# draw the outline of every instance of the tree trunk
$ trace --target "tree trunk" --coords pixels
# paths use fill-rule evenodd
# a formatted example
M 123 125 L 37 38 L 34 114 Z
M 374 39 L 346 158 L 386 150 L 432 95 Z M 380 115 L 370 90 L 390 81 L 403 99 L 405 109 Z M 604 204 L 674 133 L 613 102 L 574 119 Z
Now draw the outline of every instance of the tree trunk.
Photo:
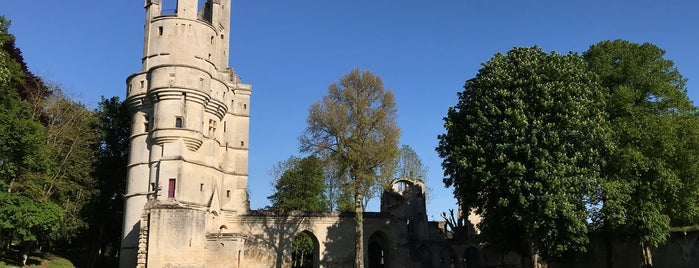
M 603 228 L 603 238 L 605 247 L 606 255 L 606 262 L 607 268 L 613 268 L 615 267 L 614 263 L 613 254 L 613 246 L 611 234 L 612 233 L 611 228 L 609 225 L 609 221 L 606 219 L 604 219 Z
M 355 263 L 354 268 L 364 268 L 363 241 L 363 218 L 362 195 L 359 188 L 355 189 Z
M 646 268 L 653 267 L 652 254 L 650 246 L 642 242 L 641 241 L 642 257 L 642 267 Z

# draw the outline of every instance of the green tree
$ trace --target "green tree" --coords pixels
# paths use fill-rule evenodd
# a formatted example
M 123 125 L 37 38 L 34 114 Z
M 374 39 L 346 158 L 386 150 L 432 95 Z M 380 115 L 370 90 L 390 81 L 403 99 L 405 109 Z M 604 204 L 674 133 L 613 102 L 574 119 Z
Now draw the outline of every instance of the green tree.
M 401 178 L 405 178 L 414 179 L 418 180 L 425 181 L 428 169 L 422 162 L 420 158 L 412 147 L 408 145 L 402 145 L 397 159 L 397 164 L 396 177 Z
M 699 132 L 696 109 L 686 95 L 685 80 L 671 61 L 663 58 L 665 51 L 649 43 L 637 44 L 621 40 L 601 42 L 592 46 L 584 55 L 590 69 L 601 77 L 602 84 L 609 93 L 608 109 L 610 125 L 614 131 L 612 137 L 616 149 L 607 156 L 608 167 L 605 180 L 602 184 L 602 220 L 607 231 L 636 239 L 642 249 L 644 265 L 653 265 L 649 247 L 664 243 L 669 234 L 670 224 L 686 224 L 699 222 L 699 187 L 699 169 L 697 159 L 699 144 L 696 138 Z
M 90 223 L 90 235 L 87 240 L 91 245 L 88 267 L 99 266 L 99 261 L 105 257 L 116 257 L 120 246 L 123 215 L 123 195 L 125 191 L 126 173 L 128 161 L 130 128 L 131 121 L 127 105 L 120 101 L 118 96 L 107 99 L 103 98 L 99 103 L 98 109 L 94 112 L 99 119 L 100 140 L 97 161 L 95 165 L 93 176 L 97 181 L 98 192 L 96 197 L 92 199 L 87 210 L 91 212 Z
M 484 64 L 475 77 L 466 81 L 463 92 L 458 93 L 458 104 L 449 109 L 445 122 L 446 133 L 439 136 L 439 144 L 436 149 L 443 161 L 445 186 L 453 186 L 455 195 L 464 208 L 471 208 L 484 219 L 478 226 L 486 243 L 496 249 L 503 251 L 514 250 L 523 256 L 532 255 L 531 264 L 536 266 L 538 255 L 547 258 L 559 256 L 568 252 L 584 251 L 588 240 L 588 231 L 586 201 L 593 193 L 602 165 L 602 153 L 607 137 L 604 93 L 580 56 L 576 54 L 561 55 L 554 53 L 547 54 L 537 47 L 511 49 L 506 55 L 498 54 Z
M 0 17 L 0 40 L 2 49 L 0 55 L 0 129 L 0 184 L 7 193 L 28 198 L 40 208 L 52 203 L 62 210 L 61 239 L 70 240 L 86 228 L 86 214 L 83 208 L 93 198 L 96 188 L 91 175 L 95 157 L 97 137 L 97 121 L 93 113 L 80 104 L 64 96 L 57 87 L 49 87 L 42 80 L 29 71 L 19 48 L 15 47 L 14 37 L 7 32 L 9 22 Z M 39 213 L 43 209 L 28 209 L 32 206 L 25 206 L 25 210 Z M 14 205 L 31 204 L 26 202 L 9 202 Z
M 362 71 L 355 69 L 348 74 L 341 78 L 339 83 L 333 83 L 329 86 L 327 95 L 320 101 L 315 103 L 311 106 L 307 121 L 308 125 L 305 134 L 300 137 L 301 150 L 332 159 L 338 166 L 339 174 L 348 174 L 349 178 L 348 184 L 345 190 L 353 195 L 356 228 L 355 233 L 355 268 L 363 267 L 363 198 L 368 189 L 376 184 L 380 168 L 394 159 L 397 154 L 397 146 L 400 130 L 396 122 L 396 111 L 393 93 L 389 90 L 385 90 L 381 78 L 368 71 Z
M 323 166 L 321 160 L 313 156 L 304 158 L 290 157 L 288 160 L 278 165 L 284 170 L 275 182 L 275 193 L 267 198 L 272 202 L 270 209 L 278 211 L 294 211 L 292 210 L 317 212 L 324 211 L 328 211 L 328 202 L 325 193 L 325 183 L 323 173 Z
M 40 123 L 34 120 L 26 102 L 22 101 L 17 88 L 24 83 L 25 74 L 22 70 L 22 64 L 14 60 L 11 53 L 15 51 L 14 42 L 14 36 L 8 33 L 9 21 L 0 16 L 0 66 L 0 184 L 7 193 L 22 192 L 22 185 L 26 185 L 32 173 L 45 171 L 48 159 L 40 154 L 40 149 L 46 139 L 44 129 Z
M 55 202 L 65 210 L 65 227 L 63 234 L 66 241 L 72 240 L 88 228 L 88 218 L 91 213 L 83 210 L 96 195 L 98 190 L 93 174 L 94 166 L 98 156 L 99 131 L 99 123 L 95 114 L 83 105 L 63 96 L 60 91 L 55 91 L 49 98 L 44 109 L 46 117 L 45 127 L 47 135 L 47 140 L 43 147 L 42 153 L 52 159 L 48 174 L 42 182 L 41 196 L 36 199 Z
M 48 166 L 49 158 L 44 156 L 41 151 L 46 141 L 46 134 L 42 125 L 33 119 L 33 114 L 27 103 L 21 99 L 18 88 L 23 85 L 26 76 L 22 69 L 23 63 L 15 61 L 17 50 L 14 45 L 14 36 L 8 33 L 10 22 L 0 15 L 0 73 L 0 204 L 0 246 L 5 246 L 12 242 L 34 241 L 38 239 L 51 238 L 56 228 L 61 228 L 61 221 L 56 222 L 51 219 L 62 219 L 62 211 L 56 206 L 47 202 L 38 202 L 31 198 L 31 189 L 40 189 L 40 184 L 36 183 L 36 178 L 43 178 Z

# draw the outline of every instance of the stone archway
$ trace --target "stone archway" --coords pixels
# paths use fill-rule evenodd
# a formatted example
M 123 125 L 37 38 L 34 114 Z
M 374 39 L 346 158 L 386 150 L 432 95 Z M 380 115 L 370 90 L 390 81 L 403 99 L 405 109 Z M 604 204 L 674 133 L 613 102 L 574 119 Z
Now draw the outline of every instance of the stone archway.
M 316 236 L 312 232 L 308 231 L 303 231 L 296 236 L 292 242 L 291 259 L 291 268 L 315 268 L 319 267 L 319 242 Z
M 367 268 L 380 268 L 391 267 L 390 262 L 390 256 L 391 254 L 389 245 L 390 245 L 386 235 L 382 231 L 377 231 L 371 235 L 368 241 L 368 251 L 367 258 L 368 256 Z
M 443 268 L 453 268 L 457 266 L 457 259 L 456 255 L 454 251 L 451 247 L 447 246 L 441 250 L 439 258 L 440 258 L 438 267 Z
M 432 254 L 432 251 L 427 245 L 423 244 L 417 248 L 416 253 L 416 260 L 420 263 L 420 267 L 427 268 L 435 267 L 434 266 Z
M 478 248 L 474 246 L 471 246 L 467 248 L 463 254 L 464 258 L 464 264 L 466 268 L 480 268 L 481 264 L 480 252 Z

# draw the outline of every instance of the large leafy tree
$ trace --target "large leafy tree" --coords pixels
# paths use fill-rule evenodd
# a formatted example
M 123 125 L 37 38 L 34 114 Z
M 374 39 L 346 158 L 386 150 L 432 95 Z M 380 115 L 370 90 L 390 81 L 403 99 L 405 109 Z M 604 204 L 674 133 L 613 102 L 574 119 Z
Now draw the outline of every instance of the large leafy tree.
M 328 210 L 328 202 L 325 193 L 325 183 L 323 173 L 323 165 L 320 159 L 314 156 L 310 156 L 305 158 L 290 157 L 287 161 L 279 165 L 283 167 L 283 171 L 279 177 L 275 180 L 275 193 L 267 198 L 271 201 L 271 209 L 277 211 L 294 211 L 292 210 L 318 212 Z
M 91 243 L 88 266 L 99 266 L 101 260 L 105 257 L 116 257 L 120 246 L 123 215 L 123 195 L 125 188 L 129 149 L 130 122 L 130 115 L 127 105 L 120 101 L 118 97 L 113 97 L 108 99 L 102 98 L 95 113 L 99 120 L 99 145 L 97 161 L 93 173 L 99 192 L 91 201 L 87 210 L 91 212 L 89 217 L 90 227 L 90 235 L 87 240 Z
M 381 167 L 393 160 L 397 154 L 397 146 L 400 130 L 396 122 L 396 109 L 393 93 L 389 90 L 384 89 L 381 78 L 368 71 L 354 69 L 337 83 L 333 83 L 329 86 L 327 95 L 320 101 L 312 104 L 307 121 L 308 126 L 305 134 L 300 137 L 302 151 L 309 152 L 330 159 L 336 163 L 340 174 L 348 174 L 349 178 L 345 190 L 353 196 L 356 228 L 355 243 L 355 267 L 363 267 L 363 197 L 367 190 L 376 184 Z
M 601 218 L 607 231 L 636 239 L 643 249 L 644 265 L 653 265 L 649 247 L 663 243 L 669 234 L 670 224 L 683 225 L 694 224 L 699 221 L 699 164 L 697 157 L 699 153 L 699 123 L 696 109 L 686 95 L 685 80 L 671 61 L 663 58 L 665 51 L 650 43 L 638 44 L 621 40 L 601 42 L 590 47 L 583 55 L 591 70 L 600 76 L 602 84 L 609 93 L 608 108 L 610 125 L 614 131 L 612 137 L 616 149 L 607 156 L 608 166 L 605 181 L 601 184 L 603 204 Z
M 8 33 L 9 21 L 0 16 L 0 70 L 0 206 L 0 245 L 4 246 L 12 242 L 17 242 L 54 239 L 62 225 L 63 211 L 56 205 L 33 194 L 41 192 L 41 181 L 45 179 L 51 162 L 49 157 L 42 153 L 47 140 L 45 130 L 41 123 L 34 119 L 34 114 L 29 104 L 22 99 L 21 90 L 26 83 L 27 74 L 23 70 L 24 63 L 16 61 L 20 52 L 14 45 L 14 36 Z
M 9 23 L 5 18 L 0 18 L 0 99 L 2 105 L 0 109 L 0 177 L 3 190 L 9 194 L 23 196 L 26 200 L 13 196 L 8 197 L 12 206 L 24 206 L 24 210 L 38 213 L 55 211 L 47 208 L 60 208 L 61 215 L 53 218 L 59 218 L 63 220 L 59 239 L 68 241 L 75 237 L 87 227 L 84 208 L 94 195 L 96 187 L 91 175 L 94 163 L 97 140 L 97 120 L 93 113 L 84 106 L 66 97 L 55 87 L 47 86 L 42 79 L 31 73 L 23 59 L 21 50 L 15 46 L 14 37 L 7 32 Z M 33 235 L 18 239 L 31 238 L 49 238 L 49 236 Z M 43 209 L 28 209 L 33 207 Z
M 531 264 L 536 263 L 536 256 L 553 257 L 575 251 L 583 251 L 588 241 L 588 214 L 585 201 L 591 196 L 600 175 L 602 155 L 607 135 L 604 93 L 580 56 L 576 54 L 561 55 L 554 53 L 547 54 L 537 47 L 512 49 L 504 55 L 498 53 L 481 68 L 475 77 L 466 81 L 463 92 L 458 93 L 458 104 L 449 109 L 445 122 L 446 133 L 439 136 L 438 152 L 443 161 L 446 186 L 453 186 L 455 195 L 464 207 L 473 208 L 483 219 L 478 226 L 487 245 L 502 251 L 515 250 L 524 256 L 532 254 Z

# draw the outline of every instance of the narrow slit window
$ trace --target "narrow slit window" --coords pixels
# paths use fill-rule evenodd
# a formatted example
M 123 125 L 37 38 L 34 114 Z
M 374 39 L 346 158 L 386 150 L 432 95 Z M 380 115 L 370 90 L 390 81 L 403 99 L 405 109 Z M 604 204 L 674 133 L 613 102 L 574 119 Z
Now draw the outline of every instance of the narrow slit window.
M 181 117 L 176 117 L 175 123 L 175 127 L 178 128 L 182 128 L 183 126 L 183 118 Z
M 245 145 L 244 141 L 241 141 L 240 144 L 241 147 L 244 147 L 244 143 Z
M 230 190 L 227 190 L 226 193 L 226 197 L 230 197 Z
M 243 109 L 247 109 L 247 104 L 243 104 Z
M 203 192 L 203 188 L 204 184 L 202 182 L 200 185 L 200 192 Z
M 140 82 L 140 87 L 143 88 L 144 88 L 145 83 L 142 79 Z
M 159 36 L 162 36 L 163 34 L 163 30 L 164 30 L 163 26 L 159 26 L 158 29 Z
M 173 198 L 175 197 L 176 179 L 169 179 L 168 190 L 168 198 Z

